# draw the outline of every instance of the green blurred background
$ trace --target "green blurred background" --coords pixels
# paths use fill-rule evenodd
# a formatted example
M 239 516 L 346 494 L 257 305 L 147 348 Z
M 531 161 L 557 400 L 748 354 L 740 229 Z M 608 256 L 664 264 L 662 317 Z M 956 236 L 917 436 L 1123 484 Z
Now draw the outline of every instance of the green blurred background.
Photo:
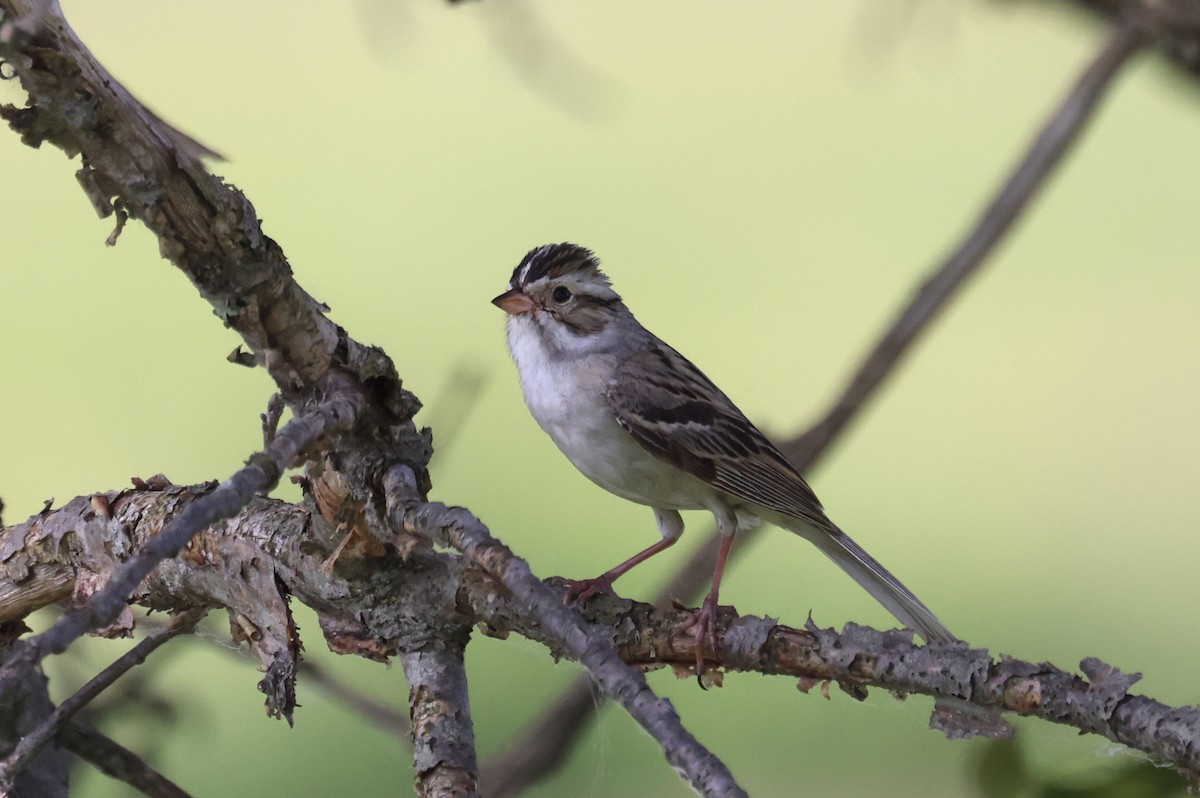
M 246 192 L 304 284 L 357 339 L 383 346 L 426 407 L 418 420 L 435 428 L 435 498 L 469 506 L 543 575 L 592 576 L 655 538 L 650 511 L 607 495 L 576 474 L 527 415 L 504 346 L 501 313 L 489 304 L 528 248 L 569 239 L 594 248 L 639 319 L 693 358 L 767 431 L 790 436 L 816 417 L 915 285 L 964 230 L 1102 39 L 1102 24 L 1061 4 L 935 0 L 918 2 L 533 2 L 179 3 L 65 2 L 67 16 L 104 64 L 155 112 L 230 158 L 212 167 Z M 1171 704 L 1197 703 L 1195 489 L 1200 467 L 1197 216 L 1200 205 L 1200 94 L 1156 58 L 1139 57 L 1124 74 L 1081 145 L 992 261 L 811 477 L 830 514 L 974 645 L 1071 669 L 1086 655 L 1146 674 L 1139 690 Z M 161 472 L 180 483 L 226 476 L 258 445 L 269 380 L 223 359 L 239 343 L 135 224 L 113 249 L 60 151 L 31 151 L 5 130 L 0 155 L 4 266 L 0 273 L 0 489 L 8 524 L 57 501 Z M 295 729 L 264 717 L 253 661 L 230 651 L 218 637 L 171 646 L 147 686 L 178 704 L 174 720 L 139 709 L 114 713 L 107 729 L 197 795 L 407 794 L 409 759 L 401 745 L 302 681 Z M 788 680 L 736 675 L 708 694 L 661 671 L 650 679 L 754 795 L 975 795 L 982 742 L 951 744 L 925 728 L 929 700 L 802 696 Z M 789 624 L 893 623 L 867 595 L 798 538 L 771 533 L 730 573 L 722 597 L 744 612 L 776 615 Z M 484 760 L 578 672 L 529 641 L 477 639 L 469 649 L 473 709 Z M 689 795 L 650 740 L 619 712 L 606 711 L 562 773 L 530 796 Z M 1057 785 L 1087 785 L 1137 759 L 1115 745 L 1043 723 L 1018 721 L 1030 772 Z M 328 655 L 311 615 L 300 615 L 310 657 L 403 711 L 407 690 L 400 670 Z M 676 550 L 623 579 L 622 593 L 647 599 L 688 553 Z M 76 660 L 52 663 L 60 696 L 90 673 Z M 124 796 L 125 789 L 89 772 L 79 778 L 80 795 Z M 126 644 L 91 642 L 85 656 L 96 667 Z M 485 380 L 471 402 L 453 394 L 463 372 Z M 2 84 L 0 98 L 20 102 L 16 86 Z

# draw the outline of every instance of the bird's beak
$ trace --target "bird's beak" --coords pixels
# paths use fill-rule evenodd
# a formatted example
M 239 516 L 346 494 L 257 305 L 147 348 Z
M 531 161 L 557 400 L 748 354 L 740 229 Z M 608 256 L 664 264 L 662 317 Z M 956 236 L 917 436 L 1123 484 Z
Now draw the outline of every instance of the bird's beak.
M 517 289 L 512 289 L 492 299 L 492 303 L 510 315 L 515 315 L 532 312 L 536 307 L 533 301 L 525 294 Z

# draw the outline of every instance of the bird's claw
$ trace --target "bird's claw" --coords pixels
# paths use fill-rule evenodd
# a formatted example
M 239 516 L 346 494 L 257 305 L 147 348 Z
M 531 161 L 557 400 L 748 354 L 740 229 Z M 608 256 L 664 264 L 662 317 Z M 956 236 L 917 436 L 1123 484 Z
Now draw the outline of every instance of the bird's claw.
M 568 580 L 568 585 L 564 597 L 564 604 L 575 604 L 583 601 L 595 595 L 615 595 L 612 586 L 613 579 L 605 575 L 596 578 L 581 580 Z
M 689 618 L 680 625 L 679 631 L 692 631 L 695 638 L 695 651 L 696 663 L 695 672 L 698 683 L 702 689 L 707 689 L 704 679 L 706 654 L 716 663 L 720 662 L 717 652 L 717 602 L 710 597 L 706 598 L 701 607 Z

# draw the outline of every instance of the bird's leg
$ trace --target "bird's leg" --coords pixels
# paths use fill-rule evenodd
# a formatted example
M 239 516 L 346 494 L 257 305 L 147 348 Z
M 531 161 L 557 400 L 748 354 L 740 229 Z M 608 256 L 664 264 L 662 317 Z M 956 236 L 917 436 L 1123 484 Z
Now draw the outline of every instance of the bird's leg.
M 672 546 L 678 538 L 661 540 L 596 578 L 581 580 L 570 580 L 565 599 L 568 604 L 586 599 L 593 595 L 604 593 L 612 593 L 612 584 L 615 580 L 640 563 Z
M 612 593 L 612 583 L 623 574 L 642 562 L 672 546 L 683 533 L 684 523 L 678 511 L 664 508 L 653 508 L 662 540 L 649 547 L 596 578 L 577 581 L 571 580 L 565 597 L 565 603 L 572 603 L 600 593 Z
M 715 660 L 717 647 L 716 628 L 719 588 L 727 560 L 733 544 L 734 533 L 721 535 L 721 544 L 717 557 L 710 589 L 701 606 L 692 617 L 681 625 L 680 630 L 693 629 L 696 639 L 696 675 L 699 680 L 703 673 L 706 652 L 711 652 Z

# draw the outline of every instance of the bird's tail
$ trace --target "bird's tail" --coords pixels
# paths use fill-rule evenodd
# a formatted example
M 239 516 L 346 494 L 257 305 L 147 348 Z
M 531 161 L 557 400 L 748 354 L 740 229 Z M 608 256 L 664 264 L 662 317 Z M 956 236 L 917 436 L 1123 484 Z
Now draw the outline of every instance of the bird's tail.
M 953 642 L 957 639 L 920 600 L 894 576 L 847 535 L 830 522 L 828 528 L 816 528 L 802 523 L 786 523 L 787 528 L 811 541 L 906 626 L 915 630 L 928 642 Z

